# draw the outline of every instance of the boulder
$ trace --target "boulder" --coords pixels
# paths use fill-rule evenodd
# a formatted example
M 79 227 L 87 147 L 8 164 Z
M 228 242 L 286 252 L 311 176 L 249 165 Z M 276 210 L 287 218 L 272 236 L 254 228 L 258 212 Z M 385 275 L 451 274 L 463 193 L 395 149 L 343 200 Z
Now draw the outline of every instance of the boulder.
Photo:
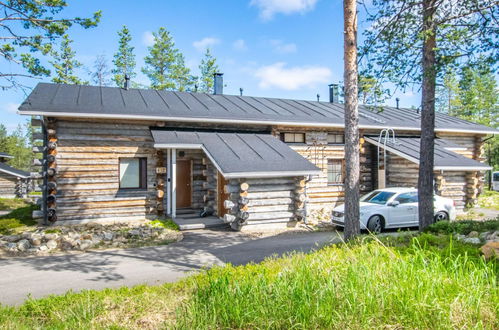
M 50 234 L 45 234 L 45 239 L 48 241 L 54 240 L 54 241 L 58 239 L 59 235 L 55 233 L 48 233 Z
M 488 232 L 483 232 L 479 234 L 479 238 L 482 240 L 487 240 L 488 236 L 492 233 Z
M 6 244 L 5 243 L 5 248 L 6 250 L 11 251 L 17 250 L 17 244 L 15 243 L 10 242 Z
M 41 236 L 36 234 L 33 234 L 30 240 L 31 244 L 31 245 L 36 246 L 40 246 L 42 241 Z
M 106 241 L 112 241 L 114 236 L 115 235 L 111 232 L 104 232 L 103 235 L 103 240 Z
M 479 237 L 479 233 L 476 231 L 471 231 L 467 236 L 470 238 L 477 238 Z
M 53 250 L 53 249 L 57 248 L 58 245 L 56 240 L 52 239 L 47 241 L 46 245 L 49 250 Z
M 16 242 L 20 240 L 21 238 L 21 236 L 19 235 L 8 235 L 3 237 L 3 240 L 7 242 Z
M 90 240 L 81 240 L 79 245 L 79 249 L 83 251 L 89 249 L 92 245 L 92 241 Z
M 31 246 L 30 242 L 26 239 L 21 239 L 21 240 L 17 242 L 17 249 L 20 251 L 27 251 Z
M 497 242 L 491 241 L 493 242 L 489 242 L 482 246 L 480 249 L 486 259 L 499 258 L 499 242 Z
M 481 242 L 479 238 L 477 237 L 468 237 L 463 240 L 464 243 L 475 244 L 480 244 Z
M 48 251 L 49 250 L 47 246 L 48 245 L 43 244 L 45 245 L 41 245 L 39 248 L 39 251 L 44 252 L 44 251 Z
M 142 236 L 142 235 L 141 231 L 137 229 L 133 229 L 128 232 L 128 235 L 131 237 L 138 238 L 136 237 Z

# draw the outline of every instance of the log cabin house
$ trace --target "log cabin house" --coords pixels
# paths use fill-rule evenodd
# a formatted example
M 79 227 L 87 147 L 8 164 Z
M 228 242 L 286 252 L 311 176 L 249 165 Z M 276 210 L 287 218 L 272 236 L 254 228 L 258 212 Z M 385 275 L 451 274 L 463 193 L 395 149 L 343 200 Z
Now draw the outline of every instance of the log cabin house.
M 245 96 L 223 95 L 222 75 L 218 73 L 215 77 L 215 94 L 71 85 L 39 83 L 19 109 L 20 114 L 33 116 L 33 124 L 41 126 L 41 131 L 34 136 L 42 142 L 34 150 L 43 157 L 35 162 L 42 167 L 43 213 L 44 221 L 70 224 L 93 221 L 127 221 L 169 216 L 181 223 L 185 218 L 203 216 L 228 223 L 234 230 L 294 226 L 299 221 L 329 216 L 332 208 L 343 202 L 344 154 L 344 106 L 336 102 L 337 86 L 330 85 L 330 102 L 319 102 Z M 388 107 L 378 108 L 359 105 L 361 139 L 361 189 L 364 193 L 383 186 L 416 186 L 418 173 L 420 114 L 417 110 Z M 498 133 L 494 129 L 441 114 L 436 114 L 435 187 L 437 193 L 455 200 L 456 206 L 461 210 L 475 201 L 482 188 L 484 172 L 491 168 L 483 163 L 482 144 L 487 135 Z
M 25 197 L 29 191 L 28 190 L 29 185 L 30 181 L 30 173 L 28 172 L 17 169 L 6 164 L 9 159 L 13 158 L 12 156 L 6 153 L 0 152 L 0 197 L 4 198 Z

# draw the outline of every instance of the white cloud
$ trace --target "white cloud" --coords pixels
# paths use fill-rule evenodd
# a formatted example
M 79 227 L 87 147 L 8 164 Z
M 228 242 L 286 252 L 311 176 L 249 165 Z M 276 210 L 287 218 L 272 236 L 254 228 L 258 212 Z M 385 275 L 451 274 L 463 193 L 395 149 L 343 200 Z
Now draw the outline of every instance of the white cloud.
M 270 43 L 273 48 L 274 51 L 281 54 L 292 53 L 296 52 L 297 48 L 296 44 L 292 43 L 285 43 L 281 40 L 270 40 Z
M 250 5 L 258 7 L 260 11 L 260 17 L 265 20 L 269 20 L 273 18 L 275 14 L 280 13 L 289 15 L 295 13 L 304 13 L 311 10 L 315 7 L 317 0 L 251 0 Z
M 220 43 L 221 42 L 220 39 L 212 37 L 206 37 L 202 39 L 194 42 L 193 41 L 193 45 L 198 51 L 202 52 L 206 50 L 208 48 L 210 48 Z
M 9 113 L 17 113 L 17 112 L 19 105 L 19 104 L 11 102 L 7 102 L 2 106 L 2 110 L 3 110 Z
M 151 46 L 154 45 L 155 42 L 154 37 L 151 31 L 145 31 L 142 36 L 142 40 L 143 44 L 147 46 Z
M 241 39 L 239 39 L 235 41 L 234 42 L 232 45 L 235 50 L 242 51 L 246 51 L 248 48 L 246 44 L 245 40 Z
M 328 67 L 314 66 L 304 66 L 286 67 L 286 63 L 279 62 L 271 65 L 265 66 L 258 68 L 254 74 L 259 80 L 259 87 L 265 89 L 274 87 L 286 90 L 296 90 L 300 88 L 310 88 L 316 86 L 314 85 L 330 82 L 331 71 Z

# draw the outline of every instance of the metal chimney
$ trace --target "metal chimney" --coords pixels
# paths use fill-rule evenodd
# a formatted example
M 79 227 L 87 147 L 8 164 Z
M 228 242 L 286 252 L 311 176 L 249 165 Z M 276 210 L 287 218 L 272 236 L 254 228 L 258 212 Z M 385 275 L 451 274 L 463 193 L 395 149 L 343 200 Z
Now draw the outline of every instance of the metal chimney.
M 130 89 L 129 88 L 130 77 L 127 75 L 125 75 L 124 80 L 125 78 L 124 85 L 124 89 L 126 90 Z
M 223 94 L 223 73 L 214 73 L 214 94 L 216 95 Z
M 330 84 L 329 87 L 329 102 L 332 103 L 339 103 L 339 85 L 337 84 Z
M 400 99 L 398 97 L 394 100 L 396 100 L 396 108 L 399 109 L 399 103 Z

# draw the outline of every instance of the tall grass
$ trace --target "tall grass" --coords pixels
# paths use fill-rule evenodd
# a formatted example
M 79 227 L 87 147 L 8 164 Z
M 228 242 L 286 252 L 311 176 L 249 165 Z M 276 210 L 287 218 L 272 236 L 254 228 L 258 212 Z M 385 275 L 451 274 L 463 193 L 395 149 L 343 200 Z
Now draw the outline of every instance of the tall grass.
M 193 296 L 178 312 L 178 325 L 182 328 L 347 328 L 478 328 L 499 328 L 499 294 L 497 286 L 497 264 L 486 263 L 480 258 L 452 253 L 452 248 L 445 254 L 424 248 L 418 240 L 414 239 L 409 249 L 401 250 L 385 246 L 378 241 L 355 245 L 333 246 L 309 255 L 299 254 L 287 258 L 270 260 L 258 265 L 220 267 L 209 270 L 206 274 L 198 276 Z

